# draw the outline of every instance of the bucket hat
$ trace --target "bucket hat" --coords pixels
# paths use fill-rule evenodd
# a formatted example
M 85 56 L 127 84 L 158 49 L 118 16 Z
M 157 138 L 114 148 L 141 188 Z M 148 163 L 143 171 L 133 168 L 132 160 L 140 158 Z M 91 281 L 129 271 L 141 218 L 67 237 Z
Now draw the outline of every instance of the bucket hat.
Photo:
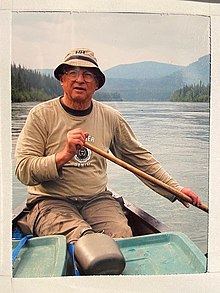
M 65 57 L 63 62 L 57 66 L 55 70 L 54 71 L 54 75 L 56 79 L 60 80 L 60 77 L 63 73 L 63 68 L 65 65 L 81 67 L 91 68 L 95 75 L 98 80 L 98 89 L 102 87 L 104 85 L 105 81 L 105 76 L 98 66 L 97 60 L 93 53 L 90 49 L 86 48 L 76 48 L 68 53 Z

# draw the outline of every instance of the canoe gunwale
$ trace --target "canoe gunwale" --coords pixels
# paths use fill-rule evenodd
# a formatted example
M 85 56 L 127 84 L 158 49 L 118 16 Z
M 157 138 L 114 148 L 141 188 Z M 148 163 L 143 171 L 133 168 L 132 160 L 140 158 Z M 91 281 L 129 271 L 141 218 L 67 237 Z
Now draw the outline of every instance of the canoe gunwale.
M 132 229 L 133 233 L 134 236 L 138 236 L 142 235 L 158 233 L 167 232 L 173 231 L 173 229 L 169 227 L 140 208 L 136 206 L 122 197 L 123 196 L 114 195 L 114 196 L 120 203 L 128 220 L 128 223 Z

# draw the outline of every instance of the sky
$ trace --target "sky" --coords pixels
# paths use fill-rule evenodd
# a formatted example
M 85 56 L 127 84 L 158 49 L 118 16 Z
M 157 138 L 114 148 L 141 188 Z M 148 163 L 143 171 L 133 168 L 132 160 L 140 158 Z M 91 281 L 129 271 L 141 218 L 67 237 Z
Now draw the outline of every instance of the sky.
M 209 54 L 210 50 L 209 39 L 209 18 L 204 16 L 183 15 L 139 14 L 132 13 L 128 14 L 122 13 L 74 13 L 66 12 L 62 13 L 22 12 L 14 12 L 12 18 L 12 62 L 19 64 L 31 69 L 54 68 L 63 60 L 66 54 L 74 48 L 81 47 L 89 48 L 94 51 L 101 69 L 105 70 L 120 64 L 127 64 L 148 61 L 153 61 L 186 66 L 203 56 Z

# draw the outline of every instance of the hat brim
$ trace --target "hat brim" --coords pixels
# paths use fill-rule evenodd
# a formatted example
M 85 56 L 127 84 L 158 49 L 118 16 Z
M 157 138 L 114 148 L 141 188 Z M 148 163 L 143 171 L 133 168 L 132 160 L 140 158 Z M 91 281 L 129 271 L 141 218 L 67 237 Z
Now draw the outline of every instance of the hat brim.
M 56 79 L 60 80 L 60 78 L 63 73 L 63 67 L 67 65 L 70 66 L 78 67 L 82 67 L 91 68 L 94 73 L 95 74 L 98 81 L 98 88 L 96 89 L 99 89 L 104 85 L 105 81 L 105 76 L 99 68 L 92 63 L 91 62 L 77 59 L 62 63 L 59 65 L 58 65 L 54 71 L 54 75 Z

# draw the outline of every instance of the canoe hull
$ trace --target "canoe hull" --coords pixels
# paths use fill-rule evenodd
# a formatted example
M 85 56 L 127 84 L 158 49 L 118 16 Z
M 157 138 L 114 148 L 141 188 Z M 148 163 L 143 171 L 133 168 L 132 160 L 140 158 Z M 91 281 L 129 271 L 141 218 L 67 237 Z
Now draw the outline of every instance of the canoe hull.
M 168 274 L 195 273 L 202 273 L 206 271 L 206 258 L 198 248 L 183 234 L 174 232 L 167 226 L 146 212 L 119 196 L 114 197 L 119 201 L 126 216 L 129 224 L 133 232 L 134 237 L 123 239 L 115 239 L 125 258 L 126 264 L 125 269 L 122 274 L 129 275 L 145 275 Z M 42 238 L 46 239 L 46 237 L 38 237 L 28 240 L 28 244 L 23 249 L 23 253 L 20 258 L 20 265 L 18 259 L 13 272 L 14 277 L 45 277 L 50 276 L 44 271 L 40 272 L 40 268 L 46 267 L 43 264 L 47 257 L 42 257 L 41 249 L 42 243 Z M 64 236 L 59 236 L 65 244 L 59 246 L 58 252 L 63 256 L 58 263 L 59 267 L 53 276 L 61 275 L 75 275 L 73 259 L 67 251 Z M 16 221 L 21 217 L 25 202 L 13 212 L 13 232 L 16 228 Z M 38 258 L 32 259 L 29 254 L 30 246 L 33 242 L 38 243 L 35 249 L 35 254 Z M 28 272 L 32 266 L 36 266 L 37 261 L 39 264 L 39 272 L 31 276 Z M 53 272 L 52 268 L 47 272 Z M 49 262 L 53 263 L 52 258 Z M 39 253 L 36 253 L 38 247 Z M 25 271 L 25 267 L 29 269 Z M 56 252 L 54 256 L 56 259 Z M 23 272 L 21 269 L 23 265 Z

